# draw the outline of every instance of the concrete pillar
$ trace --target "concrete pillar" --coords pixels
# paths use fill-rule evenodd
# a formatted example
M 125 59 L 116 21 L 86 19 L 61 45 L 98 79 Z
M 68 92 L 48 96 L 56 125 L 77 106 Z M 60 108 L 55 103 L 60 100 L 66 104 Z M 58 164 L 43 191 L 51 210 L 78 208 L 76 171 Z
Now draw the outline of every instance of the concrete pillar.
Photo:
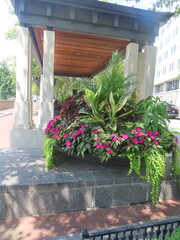
M 32 45 L 29 30 L 27 27 L 23 27 L 19 26 L 18 28 L 17 26 L 17 48 L 16 69 L 16 97 L 14 113 L 14 124 L 13 129 L 30 129 L 32 125 L 32 110 L 31 91 L 32 87 L 31 64 L 31 49 Z
M 53 94 L 54 82 L 53 76 L 54 74 L 54 55 L 55 37 L 55 33 L 52 31 L 44 30 L 44 39 L 43 60 L 43 74 L 41 77 L 40 96 L 39 115 L 38 124 L 38 128 L 41 129 L 45 128 L 46 125 L 48 121 L 52 118 L 53 118 L 54 112 Z
M 136 78 L 138 62 L 138 58 L 139 44 L 135 43 L 129 43 L 126 47 L 125 65 L 125 76 L 128 76 L 132 74 L 135 75 L 132 77 L 136 79 Z
M 156 56 L 157 51 L 157 47 L 145 45 L 144 52 L 139 53 L 138 64 L 138 76 L 137 74 L 138 79 L 138 83 L 137 94 L 139 98 L 140 99 L 138 100 L 147 98 L 148 96 L 152 96 L 153 94 L 154 78 L 155 74 Z

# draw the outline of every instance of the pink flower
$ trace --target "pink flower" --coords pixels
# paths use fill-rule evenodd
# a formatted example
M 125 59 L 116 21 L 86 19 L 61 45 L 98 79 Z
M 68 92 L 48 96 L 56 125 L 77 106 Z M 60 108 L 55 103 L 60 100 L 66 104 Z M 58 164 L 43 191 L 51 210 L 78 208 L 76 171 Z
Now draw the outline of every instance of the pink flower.
M 130 137 L 126 134 L 125 133 L 122 137 L 125 139 L 128 139 Z
M 139 140 L 138 139 L 134 139 L 132 140 L 134 144 L 138 144 L 139 142 Z
M 67 126 L 69 123 L 69 121 L 66 121 Z
M 100 143 L 96 145 L 96 147 L 97 149 L 102 148 L 102 144 Z
M 98 129 L 93 129 L 93 131 L 95 134 L 99 132 Z
M 55 114 L 54 119 L 58 119 L 59 117 L 60 116 L 56 115 Z
M 160 133 L 156 131 L 155 133 L 154 131 L 154 135 L 160 135 Z
M 147 131 L 148 134 L 152 134 L 152 131 L 150 130 Z
M 74 136 L 73 134 L 72 137 L 75 141 L 76 137 L 75 134 Z
M 176 136 L 174 141 L 177 143 L 178 143 L 178 138 Z
M 132 144 L 128 143 L 126 144 L 129 146 Z
M 137 128 L 136 131 L 139 132 L 143 129 L 140 128 Z
M 62 137 L 65 138 L 66 138 L 70 135 L 66 134 Z
M 157 140 L 155 140 L 154 143 L 154 145 L 158 145 L 159 144 Z
M 54 135 L 54 137 L 52 138 L 56 139 L 60 136 L 58 135 Z
M 106 144 L 103 146 L 108 147 L 110 145 L 107 141 Z
M 139 132 L 138 131 L 135 135 L 135 136 L 140 137 L 145 136 L 145 133 Z
M 157 139 L 153 136 L 152 135 L 148 135 L 152 140 L 156 140 Z
M 105 152 L 111 154 L 113 151 L 111 147 L 110 149 Z
M 81 125 L 81 129 L 85 129 L 85 125 Z
M 76 130 L 75 134 L 77 135 L 84 134 L 86 132 L 83 130 Z
M 100 140 L 98 139 L 97 137 L 95 140 L 96 142 Z
M 49 130 L 51 133 L 55 131 L 55 128 L 52 128 Z
M 74 118 L 78 120 L 80 118 L 77 116 Z
M 77 135 L 81 134 L 81 130 L 76 130 L 75 133 Z
M 143 139 L 139 139 L 139 143 L 142 144 L 144 143 L 144 140 Z
M 71 144 L 72 143 L 68 140 L 67 142 L 66 140 L 66 146 L 70 146 Z
M 117 135 L 115 134 L 110 134 L 110 137 L 115 137 Z
M 45 135 L 48 135 L 49 134 L 47 129 L 46 131 L 45 129 Z
M 116 136 L 115 138 L 114 136 L 112 139 L 113 142 L 117 140 Z
M 116 136 L 117 140 L 122 141 L 122 138 L 121 137 L 117 137 Z
M 56 128 L 55 132 L 57 133 L 55 134 L 60 134 L 60 130 Z

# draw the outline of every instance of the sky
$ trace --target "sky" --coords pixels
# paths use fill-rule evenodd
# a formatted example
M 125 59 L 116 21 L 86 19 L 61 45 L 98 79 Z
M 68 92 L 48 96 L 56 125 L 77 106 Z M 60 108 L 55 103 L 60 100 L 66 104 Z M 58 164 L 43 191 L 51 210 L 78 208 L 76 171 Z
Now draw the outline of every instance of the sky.
M 10 28 L 14 27 L 15 23 L 17 22 L 17 18 L 16 16 L 9 13 L 9 10 L 6 0 L 0 0 L 0 61 L 2 61 L 4 59 L 10 58 L 16 55 L 16 49 L 15 40 L 6 40 L 4 35 Z M 138 8 L 147 9 L 152 5 L 153 0 L 141 0 L 140 3 L 138 3 L 136 7 Z M 115 3 L 123 5 L 127 5 L 127 4 L 126 0 L 109 0 L 111 3 Z M 131 6 L 131 3 L 128 3 L 128 6 Z

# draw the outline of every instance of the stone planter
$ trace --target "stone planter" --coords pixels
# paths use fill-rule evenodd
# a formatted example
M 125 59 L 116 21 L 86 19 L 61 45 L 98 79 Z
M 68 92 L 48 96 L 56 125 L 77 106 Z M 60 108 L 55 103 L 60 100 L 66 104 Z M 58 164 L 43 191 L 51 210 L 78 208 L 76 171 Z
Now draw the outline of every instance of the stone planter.
M 129 167 L 129 160 L 128 158 L 124 156 L 118 157 L 112 157 L 109 161 L 105 162 L 101 162 L 100 158 L 97 155 L 93 154 L 85 154 L 84 158 L 81 156 L 77 156 L 76 154 L 70 155 L 68 155 L 68 152 L 63 150 L 62 148 L 58 147 L 58 153 L 56 154 L 55 161 L 57 165 L 61 164 L 63 162 L 67 161 L 74 160 L 74 161 L 78 159 L 79 160 L 85 162 L 96 164 L 104 166 L 124 166 Z

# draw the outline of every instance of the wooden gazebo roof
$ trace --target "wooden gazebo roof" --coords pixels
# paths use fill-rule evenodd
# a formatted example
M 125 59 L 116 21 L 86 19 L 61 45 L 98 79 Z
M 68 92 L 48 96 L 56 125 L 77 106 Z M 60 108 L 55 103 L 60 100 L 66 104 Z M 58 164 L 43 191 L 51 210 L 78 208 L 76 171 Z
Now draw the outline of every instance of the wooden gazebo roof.
M 95 0 L 11 0 L 21 25 L 29 27 L 32 37 L 35 51 L 41 65 L 43 65 L 43 30 L 47 29 L 55 31 L 55 52 L 54 71 L 56 75 L 75 76 L 91 76 L 97 73 L 104 67 L 111 56 L 112 52 L 116 50 L 125 50 L 126 45 L 130 42 L 136 42 L 143 46 L 147 44 L 153 44 L 155 37 L 158 33 L 159 25 L 164 23 L 173 15 L 170 13 L 158 13 L 150 11 L 126 7 L 119 5 L 102 2 Z

